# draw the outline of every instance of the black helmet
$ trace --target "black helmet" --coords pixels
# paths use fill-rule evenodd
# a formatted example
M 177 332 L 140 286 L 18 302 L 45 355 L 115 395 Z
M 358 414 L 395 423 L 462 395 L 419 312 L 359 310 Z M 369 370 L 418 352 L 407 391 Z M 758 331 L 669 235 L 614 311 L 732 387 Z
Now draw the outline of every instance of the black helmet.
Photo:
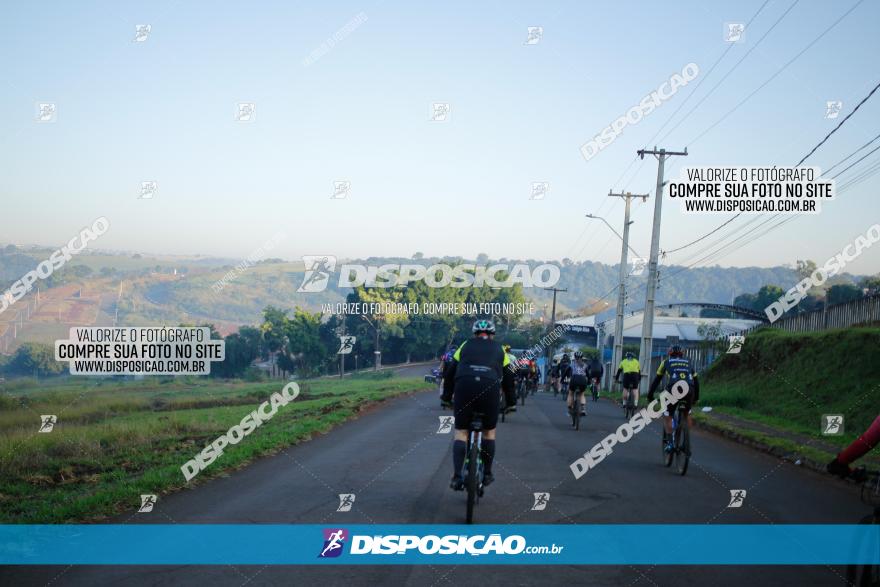
M 574 354 L 574 358 L 577 360 L 579 360 L 583 359 L 583 353 L 580 351 L 576 351 Z
M 629 351 L 625 353 L 625 358 L 628 359 L 634 359 L 634 353 L 630 351 Z
M 567 361 L 571 359 L 567 353 L 564 353 L 562 357 L 563 362 L 564 361 Z
M 488 334 L 495 334 L 496 331 L 494 323 L 490 320 L 481 319 L 476 321 L 475 321 L 472 328 L 472 332 L 475 334 L 485 333 Z
M 677 344 L 674 345 L 669 348 L 669 355 L 675 357 L 681 357 L 683 354 L 683 350 L 681 346 Z

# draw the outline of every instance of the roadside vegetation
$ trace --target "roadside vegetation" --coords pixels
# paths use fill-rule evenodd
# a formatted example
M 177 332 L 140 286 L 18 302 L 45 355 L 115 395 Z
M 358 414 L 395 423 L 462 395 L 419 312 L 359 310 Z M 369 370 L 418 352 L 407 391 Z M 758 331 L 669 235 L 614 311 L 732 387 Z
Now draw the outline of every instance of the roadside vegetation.
M 400 394 L 427 388 L 419 379 L 393 377 L 390 371 L 338 380 L 314 380 L 300 383 L 301 395 L 238 444 L 226 448 L 223 455 L 187 484 L 179 467 L 285 385 L 285 381 L 251 382 L 179 377 L 158 378 L 139 381 L 104 378 L 41 384 L 26 379 L 4 384 L 0 399 L 0 523 L 57 523 L 95 520 L 124 511 L 134 513 L 140 505 L 140 494 L 159 495 L 201 482 L 308 439 L 358 415 L 365 408 Z M 57 415 L 57 423 L 51 432 L 39 433 L 42 415 Z

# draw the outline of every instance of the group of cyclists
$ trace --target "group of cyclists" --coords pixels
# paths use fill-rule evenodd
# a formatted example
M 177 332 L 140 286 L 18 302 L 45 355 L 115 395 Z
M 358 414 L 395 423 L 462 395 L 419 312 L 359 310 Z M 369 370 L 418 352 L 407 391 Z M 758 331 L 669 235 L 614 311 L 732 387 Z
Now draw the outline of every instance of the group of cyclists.
M 506 410 L 515 411 L 517 377 L 537 382 L 537 366 L 531 361 L 519 361 L 510 352 L 510 346 L 495 341 L 496 330 L 492 321 L 483 319 L 475 322 L 472 327 L 473 337 L 456 347 L 452 344 L 441 360 L 442 393 L 441 404 L 454 409 L 455 431 L 453 446 L 453 474 L 450 485 L 455 490 L 463 489 L 462 468 L 464 464 L 467 438 L 474 414 L 479 414 L 483 422 L 481 452 L 484 468 L 483 485 L 487 486 L 493 482 L 492 465 L 496 450 L 496 426 L 503 396 Z M 681 346 L 676 344 L 670 347 L 667 358 L 662 361 L 649 387 L 647 399 L 652 402 L 658 387 L 670 390 L 676 382 L 685 381 L 688 385 L 688 395 L 667 407 L 664 413 L 664 450 L 672 451 L 672 416 L 681 403 L 684 415 L 690 421 L 690 410 L 699 400 L 699 380 L 691 361 L 685 357 Z M 558 393 L 561 385 L 567 385 L 567 407 L 574 410 L 579 400 L 582 415 L 587 411 L 585 393 L 590 383 L 601 380 L 603 370 L 599 359 L 587 361 L 581 351 L 575 351 L 573 361 L 566 352 L 559 361 L 554 360 L 548 372 L 550 387 Z M 850 464 L 880 443 L 880 416 L 866 432 L 828 464 L 827 471 L 842 477 L 855 475 Z M 615 374 L 615 380 L 623 385 L 621 405 L 625 405 L 631 393 L 637 406 L 641 371 L 639 362 L 631 352 L 627 351 Z

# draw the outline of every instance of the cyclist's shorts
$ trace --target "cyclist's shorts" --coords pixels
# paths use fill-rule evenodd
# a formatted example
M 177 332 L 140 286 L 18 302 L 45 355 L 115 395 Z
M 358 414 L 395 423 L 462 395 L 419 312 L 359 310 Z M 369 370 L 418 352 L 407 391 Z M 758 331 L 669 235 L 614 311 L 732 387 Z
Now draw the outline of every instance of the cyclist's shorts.
M 588 381 L 586 377 L 581 375 L 573 375 L 569 383 L 569 389 L 573 392 L 585 392 L 588 385 Z
M 693 390 L 691 389 L 687 396 L 677 402 L 667 405 L 667 409 L 664 413 L 668 416 L 672 416 L 677 408 L 679 404 L 684 404 L 689 410 L 692 404 Z
M 636 372 L 629 373 L 623 373 L 623 382 L 622 384 L 624 388 L 631 389 L 639 387 L 640 377 L 640 373 Z
M 500 406 L 500 381 L 489 382 L 485 379 L 478 381 L 472 378 L 465 377 L 456 380 L 454 389 L 453 400 L 455 423 L 455 428 L 459 430 L 469 430 L 474 413 L 481 413 L 484 431 L 496 428 Z

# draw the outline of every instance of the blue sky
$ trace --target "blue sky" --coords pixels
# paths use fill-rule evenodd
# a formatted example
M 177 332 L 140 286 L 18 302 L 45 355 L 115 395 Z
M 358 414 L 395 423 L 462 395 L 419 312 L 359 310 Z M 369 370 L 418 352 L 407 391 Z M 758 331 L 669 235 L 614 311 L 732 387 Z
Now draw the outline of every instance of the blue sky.
M 434 5 L 397 2 L 269 3 L 152 2 L 18 3 L 7 6 L 0 27 L 0 155 L 2 159 L 0 241 L 52 244 L 64 242 L 99 215 L 108 217 L 112 227 L 95 246 L 150 252 L 244 257 L 279 231 L 288 236 L 272 255 L 333 254 L 342 257 L 425 254 L 616 261 L 620 244 L 603 223 L 584 219 L 585 212 L 599 213 L 619 228 L 624 206 L 606 197 L 610 188 L 654 193 L 656 162 L 629 165 L 701 79 L 697 78 L 588 162 L 578 148 L 689 62 L 696 62 L 704 75 L 728 46 L 722 38 L 724 22 L 748 22 L 764 1 L 743 2 L 605 3 L 454 2 Z M 792 4 L 772 0 L 661 135 L 663 148 L 689 150 L 687 161 L 671 160 L 667 179 L 685 165 L 793 165 L 840 121 L 824 118 L 827 100 L 842 100 L 845 115 L 878 83 L 880 3 L 868 0 L 728 118 L 696 141 L 700 134 L 778 70 L 856 2 L 800 1 L 769 35 L 689 118 L 678 121 Z M 809 257 L 821 263 L 880 219 L 875 175 L 826 204 L 821 215 L 799 218 L 757 240 L 747 239 L 716 260 L 722 265 L 775 265 Z M 880 96 L 875 96 L 807 162 L 826 168 L 880 133 Z M 672 249 L 721 224 L 729 215 L 685 216 L 666 202 L 660 248 Z M 652 202 L 633 208 L 632 247 L 648 255 Z M 367 19 L 313 64 L 302 61 L 361 12 Z M 880 246 L 846 268 L 857 273 L 880 272 Z M 57 103 L 57 123 L 35 123 L 34 110 L 37 102 Z M 237 102 L 256 103 L 256 122 L 247 125 L 233 120 Z M 440 123 L 428 120 L 433 101 L 451 104 L 450 120 Z M 527 198 L 533 181 L 549 181 L 551 193 L 541 202 Z M 153 200 L 137 199 L 141 181 L 156 180 L 160 190 Z M 352 181 L 349 198 L 330 200 L 335 180 Z M 540 43 L 525 45 L 528 26 L 544 27 Z M 134 43 L 135 24 L 151 24 L 148 40 Z M 700 244 L 668 258 L 682 263 L 703 248 Z M 851 176 L 879 159 L 876 154 L 852 170 Z

